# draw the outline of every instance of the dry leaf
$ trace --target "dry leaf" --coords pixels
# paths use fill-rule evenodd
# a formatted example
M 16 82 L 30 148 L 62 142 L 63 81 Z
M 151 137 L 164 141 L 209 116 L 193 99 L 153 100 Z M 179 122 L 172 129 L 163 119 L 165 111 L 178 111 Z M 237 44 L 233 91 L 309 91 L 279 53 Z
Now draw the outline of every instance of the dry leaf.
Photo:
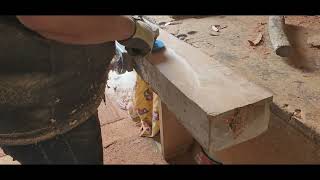
M 218 30 L 217 25 L 212 25 L 211 28 L 213 31 L 218 32 L 219 32 L 219 28 Z
M 219 34 L 217 33 L 210 33 L 211 36 L 219 36 Z
M 176 36 L 178 39 L 183 40 L 188 36 L 185 34 L 180 34 Z
M 164 24 L 163 27 L 165 27 L 171 24 L 171 22 L 168 22 Z
M 250 46 L 257 46 L 262 40 L 263 36 L 260 32 L 257 37 L 254 41 L 248 40 L 248 41 L 250 44 Z
M 165 22 L 161 22 L 157 24 L 160 26 L 162 26 L 167 23 Z
M 183 24 L 181 23 L 183 22 L 171 22 L 170 26 L 171 25 Z
M 225 25 L 224 26 L 220 26 L 219 30 L 220 28 L 220 30 L 223 29 L 227 28 L 229 26 Z
M 170 25 L 174 25 L 181 24 L 181 22 L 165 22 L 167 23 L 163 22 L 162 21 L 161 26 L 159 22 L 159 24 L 162 28 L 164 28 Z
M 197 33 L 197 31 L 191 31 L 187 32 L 187 34 L 192 35 Z
M 248 40 L 248 41 L 250 45 L 250 46 L 254 46 L 254 43 L 250 40 Z
M 218 25 L 212 25 L 211 28 L 213 31 L 218 32 L 222 29 L 229 27 L 225 25 L 224 26 Z

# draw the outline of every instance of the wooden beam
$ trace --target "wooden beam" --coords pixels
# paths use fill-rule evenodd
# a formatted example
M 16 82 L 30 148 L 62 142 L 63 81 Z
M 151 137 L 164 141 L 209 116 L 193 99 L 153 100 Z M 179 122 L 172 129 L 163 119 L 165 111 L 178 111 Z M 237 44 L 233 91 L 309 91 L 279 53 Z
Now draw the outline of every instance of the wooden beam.
M 160 114 L 160 127 L 161 145 L 162 153 L 165 160 L 169 160 L 187 151 L 189 147 L 193 144 L 194 140 L 190 133 L 180 124 L 175 115 L 171 112 L 170 111 L 164 103 L 161 103 Z
M 135 69 L 144 80 L 150 84 L 153 89 L 167 106 L 170 111 L 174 113 L 179 121 L 201 145 L 207 152 L 215 152 L 254 138 L 267 130 L 270 114 L 269 107 L 272 100 L 272 94 L 263 88 L 258 86 L 239 75 L 235 73 L 225 66 L 206 55 L 199 50 L 186 43 L 179 40 L 161 29 L 159 38 L 164 42 L 167 48 L 161 52 L 155 53 L 146 58 L 135 58 Z

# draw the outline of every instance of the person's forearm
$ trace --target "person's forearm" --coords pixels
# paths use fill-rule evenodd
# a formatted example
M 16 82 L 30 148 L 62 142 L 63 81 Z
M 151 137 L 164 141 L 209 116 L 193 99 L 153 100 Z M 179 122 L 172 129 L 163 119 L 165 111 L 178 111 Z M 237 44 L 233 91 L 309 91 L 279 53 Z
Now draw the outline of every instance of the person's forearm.
M 118 40 L 122 40 L 130 38 L 133 34 L 135 30 L 135 25 L 132 19 L 127 16 L 17 16 L 21 23 L 25 25 L 28 28 L 37 32 L 46 38 L 73 44 L 96 44 L 111 41 Z

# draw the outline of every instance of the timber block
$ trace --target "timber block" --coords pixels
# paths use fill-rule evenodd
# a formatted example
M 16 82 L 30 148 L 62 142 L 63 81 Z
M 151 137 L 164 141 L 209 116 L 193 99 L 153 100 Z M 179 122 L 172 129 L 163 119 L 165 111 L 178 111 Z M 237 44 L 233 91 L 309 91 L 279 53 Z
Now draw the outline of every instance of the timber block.
M 272 101 L 272 94 L 265 89 L 249 81 L 222 64 L 206 55 L 199 50 L 186 43 L 181 41 L 172 35 L 160 29 L 160 34 L 159 39 L 165 43 L 166 49 L 160 52 L 155 53 L 145 58 L 135 58 L 135 68 L 138 74 L 149 84 L 172 113 L 174 113 L 177 119 L 203 148 L 209 152 L 213 152 L 227 148 L 254 138 L 258 136 L 267 130 L 270 116 L 270 104 Z
M 189 148 L 193 144 L 194 140 L 190 133 L 182 126 L 176 118 L 176 116 L 171 112 L 170 112 L 164 103 L 161 103 L 160 114 L 160 131 L 161 147 L 161 151 L 163 155 L 163 157 L 167 160 L 169 160 L 177 156 L 186 152 Z

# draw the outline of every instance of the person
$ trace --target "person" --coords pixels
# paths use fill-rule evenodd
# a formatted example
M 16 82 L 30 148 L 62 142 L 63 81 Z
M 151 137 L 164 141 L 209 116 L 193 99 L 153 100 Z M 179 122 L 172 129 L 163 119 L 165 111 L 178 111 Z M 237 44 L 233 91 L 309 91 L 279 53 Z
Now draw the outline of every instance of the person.
M 103 99 L 108 71 L 108 66 L 115 53 L 115 44 L 116 40 L 126 47 L 129 54 L 133 56 L 146 56 L 151 52 L 153 44 L 158 35 L 159 31 L 149 23 L 140 18 L 129 16 L 0 16 L 0 38 L 2 38 L 0 60 L 0 146 L 6 154 L 11 156 L 22 164 L 103 164 L 103 150 L 100 126 L 97 114 L 97 108 Z

